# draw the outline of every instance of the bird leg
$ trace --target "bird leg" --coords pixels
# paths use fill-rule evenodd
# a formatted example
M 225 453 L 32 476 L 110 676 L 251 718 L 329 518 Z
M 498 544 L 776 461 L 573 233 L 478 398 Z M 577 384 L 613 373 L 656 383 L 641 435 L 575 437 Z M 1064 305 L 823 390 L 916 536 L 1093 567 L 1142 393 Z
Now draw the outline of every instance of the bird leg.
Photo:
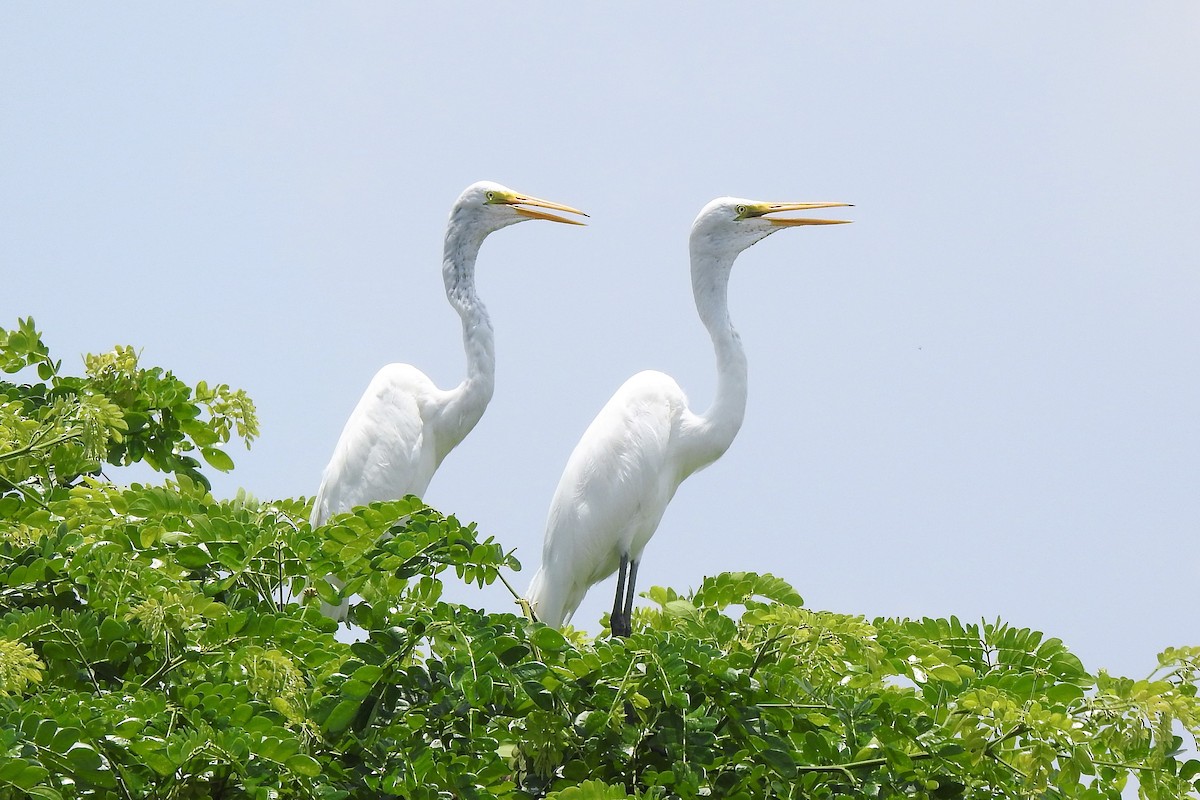
M 626 576 L 629 560 L 627 554 L 621 554 L 618 577 L 613 609 L 610 618 L 610 628 L 613 636 L 620 637 L 628 636 L 627 624 L 623 620 L 622 616 L 624 601 Z
M 628 636 L 632 633 L 631 622 L 632 609 L 635 593 L 636 578 L 638 566 L 638 561 L 630 560 L 629 564 L 626 593 L 625 601 L 622 615 L 624 631 L 624 635 Z

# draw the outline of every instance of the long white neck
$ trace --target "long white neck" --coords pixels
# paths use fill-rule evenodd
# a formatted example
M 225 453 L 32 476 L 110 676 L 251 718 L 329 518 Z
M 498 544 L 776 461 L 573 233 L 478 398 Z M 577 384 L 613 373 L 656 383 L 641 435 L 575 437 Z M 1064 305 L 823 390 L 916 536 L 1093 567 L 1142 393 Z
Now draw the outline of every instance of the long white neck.
M 691 251 L 693 293 L 698 313 L 712 340 L 716 356 L 717 376 L 716 394 L 712 405 L 699 417 L 689 448 L 692 469 L 700 469 L 718 459 L 731 445 L 743 422 L 747 402 L 748 384 L 747 363 L 742 343 L 730 320 L 728 309 L 728 284 L 736 253 L 715 252 L 700 242 L 693 241 Z
M 493 394 L 495 377 L 494 331 L 486 309 L 475 290 L 475 262 L 486 233 L 464 222 L 457 214 L 453 214 L 447 228 L 444 247 L 443 271 L 447 300 L 459 315 L 462 323 L 464 347 L 467 361 L 467 375 L 464 381 L 449 393 L 453 396 L 447 406 L 447 424 L 438 448 L 443 456 L 463 439 L 480 419 Z

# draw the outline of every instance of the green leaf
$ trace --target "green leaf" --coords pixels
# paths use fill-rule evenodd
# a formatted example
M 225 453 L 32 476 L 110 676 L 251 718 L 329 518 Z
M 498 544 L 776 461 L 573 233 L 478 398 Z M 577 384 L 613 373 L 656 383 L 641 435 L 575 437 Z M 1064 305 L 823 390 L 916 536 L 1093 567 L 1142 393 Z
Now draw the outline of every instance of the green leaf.
M 1067 683 L 1060 683 L 1049 687 L 1046 691 L 1046 696 L 1051 702 L 1062 705 L 1068 705 L 1084 698 L 1085 692 L 1083 688 Z
M 190 569 L 199 569 L 207 566 L 210 562 L 211 558 L 208 552 L 203 546 L 195 545 L 187 545 L 176 550 L 175 554 L 175 558 L 178 563 L 183 566 Z
M 796 762 L 792 755 L 788 752 L 777 749 L 767 749 L 760 752 L 763 759 L 785 778 L 790 778 L 796 774 Z
M 160 741 L 142 739 L 131 742 L 129 747 L 139 758 L 143 762 L 160 776 L 167 776 L 175 772 L 176 766 L 166 753 L 165 745 Z
M 551 652 L 558 652 L 569 647 L 567 640 L 558 630 L 547 626 L 536 627 L 530 636 L 531 643 L 540 650 Z
M 147 524 L 142 526 L 138 534 L 138 542 L 143 549 L 147 549 L 153 546 L 157 542 L 162 531 L 161 526 Z
M 103 762 L 102 758 L 92 745 L 82 742 L 77 742 L 65 753 L 75 770 L 86 773 L 91 773 L 101 769 Z
M 17 788 L 27 792 L 44 783 L 49 774 L 46 769 L 38 765 L 29 764 L 19 759 L 13 758 L 0 758 L 0 782 L 7 783 Z
M 321 765 L 317 760 L 308 755 L 298 753 L 287 758 L 285 764 L 288 769 L 292 771 L 308 777 L 315 777 L 321 774 L 322 770 Z
M 323 729 L 332 734 L 342 733 L 350 725 L 358 711 L 360 704 L 357 700 L 346 699 L 337 704 L 323 722 Z
M 546 800 L 625 800 L 630 797 L 622 786 L 616 785 L 610 785 L 598 780 L 587 780 L 578 785 L 546 794 Z
M 517 663 L 530 654 L 530 648 L 521 643 L 515 643 L 501 650 L 498 656 L 501 663 L 507 666 L 511 666 Z
M 487 706 L 492 700 L 492 695 L 494 687 L 493 679 L 486 673 L 480 675 L 468 688 L 468 696 L 474 706 L 479 707 Z
M 554 705 L 554 696 L 540 682 L 530 680 L 523 682 L 523 688 L 531 700 L 542 709 L 551 710 Z
M 226 472 L 230 471 L 234 469 L 234 464 L 231 458 L 223 451 L 214 447 L 201 447 L 200 450 L 204 459 L 208 464 L 221 471 Z

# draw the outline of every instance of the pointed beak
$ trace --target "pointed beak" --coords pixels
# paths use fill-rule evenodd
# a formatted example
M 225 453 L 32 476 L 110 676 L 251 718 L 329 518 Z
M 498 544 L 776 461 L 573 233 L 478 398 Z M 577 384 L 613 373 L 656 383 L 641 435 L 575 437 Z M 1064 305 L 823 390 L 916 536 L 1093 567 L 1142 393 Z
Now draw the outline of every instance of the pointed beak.
M 771 223 L 778 226 L 825 225 L 834 224 L 847 224 L 851 220 L 816 218 L 790 217 L 779 218 L 769 217 L 765 215 L 784 212 L 839 207 L 852 207 L 852 204 L 839 202 L 795 202 L 791 203 L 769 203 L 755 209 L 748 216 L 762 217 Z
M 587 217 L 586 213 L 572 207 L 525 195 L 515 194 L 502 201 L 506 204 L 512 206 L 517 213 L 530 218 L 576 225 L 584 225 L 587 223 L 536 210 L 538 208 L 555 210 Z

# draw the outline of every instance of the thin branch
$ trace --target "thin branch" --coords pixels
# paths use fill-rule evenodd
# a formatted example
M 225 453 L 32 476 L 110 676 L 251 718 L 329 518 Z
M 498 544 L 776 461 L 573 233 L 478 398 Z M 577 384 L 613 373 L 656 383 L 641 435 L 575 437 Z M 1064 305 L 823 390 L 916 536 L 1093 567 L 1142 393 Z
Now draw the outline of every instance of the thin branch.
M 515 600 L 519 603 L 523 600 L 522 596 L 516 592 L 498 568 L 496 573 L 503 584 L 510 592 Z
M 278 568 L 278 587 L 279 597 L 277 610 L 282 611 L 284 607 L 284 575 L 283 552 L 283 543 L 276 541 L 276 560 Z
M 103 691 L 98 681 L 94 670 L 91 663 L 84 654 L 79 644 L 72 635 L 55 622 L 50 623 L 51 629 L 62 635 L 63 639 L 72 647 L 79 658 L 80 663 L 84 665 L 88 677 L 97 694 L 101 694 Z
M 805 765 L 797 767 L 797 771 L 821 773 L 839 772 L 849 775 L 849 771 L 870 768 L 886 765 L 889 761 L 885 756 L 840 764 L 826 765 Z M 991 752 L 993 747 L 1020 734 L 1026 730 L 1024 725 L 1017 725 L 1001 738 L 989 744 L 985 752 L 1000 763 L 1025 777 L 1020 771 Z M 914 761 L 932 758 L 937 754 L 927 751 L 907 754 L 908 758 Z
M 621 683 L 608 713 L 610 719 L 614 717 L 617 704 L 620 700 L 624 692 L 626 685 L 635 665 L 641 663 L 639 659 L 635 658 L 630 660 L 630 663 L 622 679 Z
M 994 741 L 989 743 L 985 749 L 985 753 L 991 755 L 995 747 L 1023 733 L 1028 732 L 1028 728 L 1024 724 L 1018 723 L 1007 733 L 1000 738 Z
M 797 770 L 801 772 L 814 772 L 818 773 L 839 772 L 849 775 L 852 770 L 872 768 L 885 765 L 889 762 L 885 756 L 833 765 L 797 765 Z M 922 751 L 906 755 L 913 761 L 933 758 L 936 754 Z
M 141 688 L 146 689 L 154 682 L 164 676 L 169 672 L 187 662 L 186 656 L 177 656 L 175 659 L 164 661 L 164 663 L 142 682 Z
M 8 452 L 0 454 L 0 462 L 2 462 L 29 454 L 36 449 L 47 449 L 61 443 L 82 437 L 83 431 L 79 431 L 69 432 L 49 441 L 43 442 L 35 436 L 29 443 L 22 447 Z
M 768 649 L 783 637 L 782 632 L 767 640 L 760 649 L 748 673 L 748 678 L 752 678 L 757 670 L 762 664 L 766 658 Z
M 798 703 L 781 702 L 777 703 L 757 703 L 758 708 L 781 708 L 803 710 L 823 710 L 833 712 L 840 711 L 835 707 L 827 704 L 813 703 Z
M 989 752 L 986 754 L 995 761 L 1020 777 L 1023 781 L 1029 781 L 1029 775 L 1023 771 L 999 756 Z
M 141 688 L 148 688 L 152 682 L 163 677 L 169 672 L 189 661 L 189 654 L 194 653 L 199 657 L 218 650 L 228 648 L 232 650 L 233 646 L 245 640 L 245 637 L 237 636 L 224 641 L 218 646 L 188 650 L 172 659 L 168 659 L 152 674 L 142 682 Z
M 4 476 L 0 474 L 0 480 L 10 488 L 17 491 L 29 500 L 33 502 L 45 510 L 48 510 L 48 504 L 43 501 L 33 490 L 16 483 Z
M 752 665 L 748 673 L 748 678 L 753 678 L 754 674 L 762 664 L 766 657 L 767 651 L 773 644 L 783 637 L 782 632 L 765 641 L 760 648 Z M 721 720 L 713 730 L 713 735 L 719 734 L 724 728 L 729 721 L 729 715 L 727 711 Z

